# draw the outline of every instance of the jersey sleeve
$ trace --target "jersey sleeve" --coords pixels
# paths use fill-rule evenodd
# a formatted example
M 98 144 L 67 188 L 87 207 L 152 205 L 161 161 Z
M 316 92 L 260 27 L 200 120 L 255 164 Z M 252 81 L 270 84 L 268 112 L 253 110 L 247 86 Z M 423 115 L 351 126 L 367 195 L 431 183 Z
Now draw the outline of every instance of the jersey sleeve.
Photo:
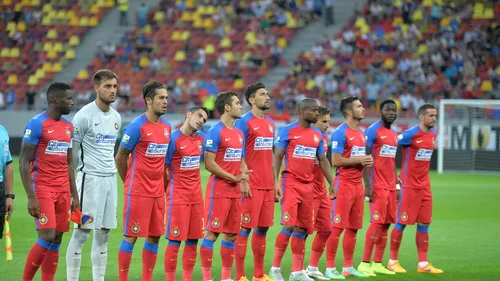
M 343 154 L 344 152 L 344 148 L 346 140 L 346 138 L 344 132 L 339 130 L 337 130 L 333 132 L 331 137 L 332 145 L 331 152 L 334 153 Z
M 205 139 L 204 152 L 207 151 L 211 152 L 216 153 L 220 144 L 220 131 L 215 128 L 211 128 L 207 133 L 207 135 Z
M 325 155 L 326 152 L 324 148 L 324 142 L 325 144 L 324 138 L 325 137 L 321 136 L 319 144 L 318 143 L 317 155 Z
M 33 145 L 38 145 L 40 139 L 42 135 L 42 125 L 40 121 L 36 119 L 31 119 L 28 123 L 25 129 L 24 135 L 22 140 L 27 143 L 29 143 Z
M 369 127 L 365 132 L 366 138 L 366 144 L 364 144 L 368 147 L 372 147 L 376 139 L 376 131 L 373 127 Z
M 166 165 L 170 165 L 172 161 L 173 156 L 176 150 L 176 144 L 177 138 L 171 138 L 170 143 L 168 147 L 167 154 L 166 153 L 165 163 Z
M 276 145 L 276 146 L 284 149 L 286 148 L 289 141 L 288 131 L 287 127 L 284 127 L 280 129 L 277 140 Z
M 6 142 L 5 146 L 4 151 L 6 157 L 5 158 L 5 164 L 7 165 L 13 161 L 9 146 L 9 137 L 7 133 L 6 134 Z
M 404 146 L 409 146 L 412 142 L 413 134 L 411 131 L 407 130 L 406 130 L 398 136 L 398 145 L 399 147 Z
M 237 119 L 235 123 L 235 127 L 240 130 L 243 134 L 243 137 L 244 139 L 248 137 L 248 126 L 246 122 L 240 118 L 241 119 Z
M 244 135 L 242 143 L 242 158 L 245 159 L 246 157 L 246 139 L 245 135 Z
M 131 151 L 133 150 L 140 139 L 140 127 L 133 123 L 130 123 L 124 130 L 124 134 L 122 139 L 120 145 L 127 149 Z
M 73 141 L 79 142 L 83 142 L 83 137 L 87 131 L 89 126 L 88 123 L 88 119 L 80 112 L 75 115 L 75 116 L 73 120 Z

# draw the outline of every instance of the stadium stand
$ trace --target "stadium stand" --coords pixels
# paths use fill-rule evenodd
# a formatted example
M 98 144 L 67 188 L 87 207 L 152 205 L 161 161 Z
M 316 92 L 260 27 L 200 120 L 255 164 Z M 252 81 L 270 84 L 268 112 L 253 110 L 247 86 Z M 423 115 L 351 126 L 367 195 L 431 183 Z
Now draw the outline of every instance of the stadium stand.
M 0 89 L 9 96 L 13 92 L 14 96 L 8 99 L 7 107 L 14 107 L 23 102 L 25 98 L 29 101 L 30 97 L 29 93 L 41 90 L 41 86 L 51 80 L 55 74 L 61 71 L 66 63 L 75 58 L 75 47 L 79 45 L 82 38 L 92 27 L 96 26 L 106 13 L 115 5 L 113 0 L 92 0 L 88 1 L 66 0 L 2 0 L 0 4 L 0 66 Z
M 377 0 L 368 2 L 342 31 L 333 38 L 327 38 L 297 57 L 287 77 L 272 90 L 276 112 L 293 110 L 298 100 L 305 96 L 315 97 L 334 110 L 340 98 L 346 95 L 360 95 L 365 106 L 371 109 L 371 114 L 375 114 L 377 104 L 385 98 L 397 98 L 403 115 L 412 116 L 418 107 L 425 102 L 437 103 L 442 98 L 461 98 L 470 99 L 499 98 L 500 76 L 500 26 L 496 20 L 500 15 L 500 3 L 496 1 L 443 1 L 439 0 L 407 1 L 385 1 Z

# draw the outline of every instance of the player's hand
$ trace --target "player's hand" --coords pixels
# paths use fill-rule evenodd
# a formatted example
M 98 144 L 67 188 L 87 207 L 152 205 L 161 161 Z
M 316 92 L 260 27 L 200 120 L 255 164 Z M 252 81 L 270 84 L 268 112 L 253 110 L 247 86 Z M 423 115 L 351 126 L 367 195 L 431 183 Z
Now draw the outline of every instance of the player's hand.
M 373 165 L 373 157 L 370 155 L 364 155 L 366 156 L 362 156 L 358 157 L 360 158 L 359 160 L 361 165 L 365 166 L 370 167 Z
M 396 199 L 398 204 L 399 204 L 401 197 L 401 190 L 396 190 Z
M 403 183 L 401 178 L 398 176 L 396 177 L 397 183 L 397 184 L 402 185 L 402 183 Z
M 80 203 L 78 197 L 74 198 L 72 200 L 72 208 L 73 210 L 80 209 Z
M 250 188 L 247 180 L 242 180 L 240 183 L 240 187 L 242 194 L 244 198 L 251 198 L 252 194 L 251 195 L 251 190 Z
M 254 171 L 250 170 L 247 170 L 247 171 L 242 172 L 237 176 L 235 177 L 234 181 L 239 182 L 243 181 L 241 180 L 247 180 L 248 182 L 249 178 L 249 174 Z
M 282 192 L 280 188 L 279 183 L 275 183 L 274 189 L 275 199 L 274 197 L 275 201 L 275 202 L 279 202 L 283 197 Z
M 330 185 L 329 188 L 329 198 L 332 200 L 336 199 L 336 195 L 334 185 Z
M 10 218 L 12 214 L 14 209 L 14 205 L 13 200 L 12 198 L 6 198 L 5 205 L 5 210 L 7 213 L 7 221 L 11 219 Z
M 32 217 L 39 218 L 40 212 L 40 206 L 38 200 L 35 198 L 29 198 L 28 203 L 28 212 Z
M 373 198 L 373 190 L 371 186 L 372 185 L 365 185 L 365 200 L 366 198 L 367 202 L 371 202 Z

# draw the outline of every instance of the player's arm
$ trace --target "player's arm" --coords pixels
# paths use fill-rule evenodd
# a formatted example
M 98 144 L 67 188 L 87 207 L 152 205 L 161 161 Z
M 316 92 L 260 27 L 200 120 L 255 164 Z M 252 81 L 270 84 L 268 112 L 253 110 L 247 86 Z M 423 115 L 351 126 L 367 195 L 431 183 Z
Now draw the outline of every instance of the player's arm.
M 86 133 L 89 127 L 89 122 L 88 118 L 85 118 L 84 114 L 80 112 L 77 112 L 72 121 L 73 125 L 72 149 L 72 160 L 73 170 L 77 169 L 79 165 L 80 157 L 80 153 L 84 153 L 81 150 L 81 143 L 83 142 L 83 138 Z
M 325 145 L 324 143 L 324 139 L 322 136 L 321 140 L 318 145 L 316 152 L 316 156 L 318 160 L 320 168 L 322 172 L 329 184 L 329 188 L 330 198 L 333 199 L 335 198 L 335 193 L 333 187 L 333 177 L 331 171 L 331 165 L 326 156 L 326 152 L 324 149 Z
M 13 194 L 13 168 L 12 161 L 13 163 L 12 157 L 10 151 L 7 146 L 7 152 L 6 150 L 7 156 L 5 160 L 6 160 L 6 164 L 4 170 L 4 175 L 3 179 L 5 187 L 5 193 L 8 194 Z M 11 216 L 14 209 L 13 201 L 11 198 L 7 198 L 6 201 L 5 210 L 7 213 L 7 220 L 9 220 Z
M 128 162 L 130 154 L 134 150 L 136 145 L 139 141 L 141 136 L 140 127 L 133 123 L 130 123 L 124 130 L 124 134 L 121 141 L 119 146 L 118 151 L 115 157 L 115 164 L 119 175 L 123 182 L 125 182 L 128 168 Z
M 71 164 L 72 170 L 76 170 L 77 169 L 79 164 L 79 160 L 81 149 L 81 142 L 78 141 L 74 139 L 72 140 L 72 144 L 73 148 L 71 150 L 72 157 L 71 158 L 72 160 Z
M 370 156 L 362 156 L 351 158 L 347 158 L 343 157 L 344 150 L 346 139 L 345 135 L 343 132 L 336 130 L 332 135 L 331 140 L 332 138 L 332 162 L 333 166 L 338 167 L 348 167 L 360 165 L 366 166 L 371 164 L 373 160 Z
M 117 153 L 115 157 L 115 164 L 119 175 L 123 182 L 125 182 L 127 172 L 128 168 L 128 160 L 130 155 L 132 151 L 120 145 Z
M 33 189 L 33 184 L 31 176 L 30 166 L 34 159 L 37 146 L 42 134 L 42 125 L 39 121 L 35 120 L 31 120 L 28 124 L 25 130 L 21 145 L 20 155 L 20 159 L 19 168 L 23 185 L 28 198 L 28 211 L 31 216 L 38 218 L 40 209 L 39 203 L 36 197 L 35 193 Z
M 67 155 L 68 170 L 70 187 L 70 191 L 72 198 L 72 206 L 74 210 L 79 209 L 80 209 L 79 199 L 77 190 L 76 185 L 74 170 L 75 166 L 73 164 L 73 152 L 71 146 L 68 150 Z
M 370 167 L 365 167 L 363 171 L 363 178 L 365 190 L 365 198 L 366 198 L 370 201 L 372 200 L 372 196 L 373 192 L 370 179 L 371 177 L 371 171 Z M 366 155 L 371 155 L 372 153 L 373 145 L 376 140 L 376 131 L 373 127 L 369 127 L 365 132 L 366 137 L 366 141 L 365 150 Z
M 205 161 L 205 168 L 211 173 L 220 178 L 222 178 L 230 181 L 239 182 L 243 179 L 241 174 L 236 176 L 232 175 L 232 174 L 225 171 L 215 162 L 216 154 L 210 151 L 205 151 L 204 157 Z
M 240 182 L 240 186 L 242 194 L 245 198 L 249 198 L 252 196 L 251 191 L 249 184 L 248 179 L 244 179 Z M 242 176 L 246 176 L 249 177 L 249 173 L 253 172 L 251 171 L 253 170 L 249 170 L 245 161 L 244 157 L 242 157 L 241 160 L 240 169 L 240 173 Z

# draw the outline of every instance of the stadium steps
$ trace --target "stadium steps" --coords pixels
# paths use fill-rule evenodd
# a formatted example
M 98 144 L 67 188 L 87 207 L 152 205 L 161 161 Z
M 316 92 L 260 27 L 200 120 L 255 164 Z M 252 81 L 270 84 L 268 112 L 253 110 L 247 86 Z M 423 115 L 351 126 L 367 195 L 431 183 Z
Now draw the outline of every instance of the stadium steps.
M 353 15 L 355 9 L 361 7 L 359 1 L 345 0 L 339 0 L 334 3 L 335 19 L 335 24 L 329 27 L 325 27 L 325 16 L 323 15 L 321 19 L 309 25 L 298 32 L 291 41 L 288 48 L 286 48 L 282 54 L 289 66 L 279 66 L 274 68 L 264 77 L 260 80 L 265 84 L 267 89 L 273 89 L 287 74 L 290 68 L 301 51 L 305 51 L 311 49 L 317 41 L 324 42 L 324 36 L 328 36 L 330 38 L 341 31 L 342 27 L 346 24 Z

